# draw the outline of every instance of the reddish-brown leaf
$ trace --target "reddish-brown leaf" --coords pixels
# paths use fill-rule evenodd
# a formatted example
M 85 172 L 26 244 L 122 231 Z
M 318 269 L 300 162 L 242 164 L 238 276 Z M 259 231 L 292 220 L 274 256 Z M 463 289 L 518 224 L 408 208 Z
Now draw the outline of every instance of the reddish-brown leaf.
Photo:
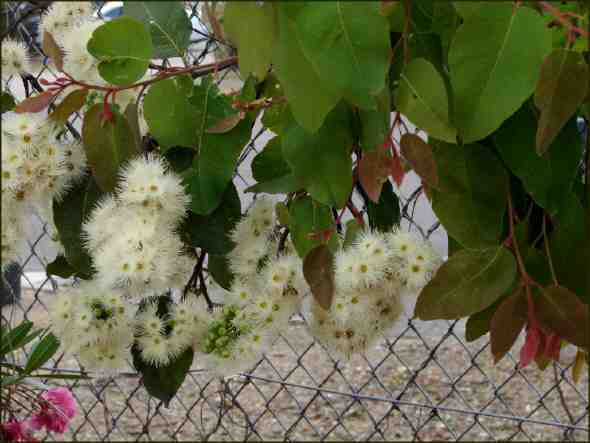
M 526 323 L 526 301 L 521 291 L 517 291 L 516 293 L 508 297 L 500 304 L 492 317 L 490 324 L 491 348 L 495 363 L 497 363 L 512 347 Z
M 42 46 L 43 50 L 48 57 L 52 59 L 57 69 L 61 72 L 63 71 L 63 53 L 60 47 L 55 41 L 53 37 L 48 31 L 44 31 Z
M 218 121 L 212 126 L 205 131 L 208 133 L 212 133 L 216 134 L 223 133 L 227 132 L 233 129 L 246 115 L 245 111 L 240 111 L 240 112 L 233 114 Z
M 541 342 L 540 331 L 537 327 L 532 327 L 529 325 L 526 336 L 524 345 L 521 349 L 520 354 L 520 358 L 519 367 L 522 369 L 529 365 L 536 357 L 540 348 Z
M 332 253 L 327 245 L 323 244 L 311 250 L 306 256 L 303 263 L 303 273 L 306 280 L 310 287 L 312 293 L 315 299 L 322 308 L 326 310 L 330 309 L 335 291 L 334 274 L 334 258 Z
M 401 152 L 405 159 L 420 177 L 424 183 L 434 188 L 438 188 L 438 175 L 436 162 L 431 147 L 423 140 L 415 134 L 406 133 L 402 136 L 400 144 L 401 146 Z
M 50 91 L 45 91 L 41 93 L 34 96 L 29 97 L 22 101 L 14 108 L 14 112 L 19 113 L 36 113 L 41 111 L 48 107 L 54 98 L 54 93 Z
M 541 111 L 536 137 L 536 144 L 537 152 L 541 155 L 546 152 L 557 135 L 566 123 L 582 103 L 588 91 L 588 86 L 590 79 L 590 71 L 582 53 L 563 49 L 556 49 L 544 60 L 534 96 L 535 104 Z
M 590 340 L 589 339 L 590 335 L 588 330 L 589 318 L 589 314 L 588 305 L 584 304 L 577 296 L 566 288 L 561 286 L 549 286 L 543 290 L 541 296 L 535 302 L 535 315 L 541 326 L 549 332 L 553 332 L 569 342 L 576 345 L 588 349 Z
M 364 153 L 359 163 L 359 180 L 361 185 L 371 200 L 376 203 L 378 202 L 382 187 L 387 178 L 390 173 L 391 158 L 384 150 L 378 150 Z
M 89 90 L 83 89 L 79 89 L 72 92 L 62 100 L 60 104 L 56 106 L 55 110 L 50 114 L 50 118 L 57 122 L 61 124 L 65 124 L 70 116 L 72 114 L 80 109 L 84 104 Z
M 580 349 L 578 349 L 576 356 L 574 365 L 572 369 L 572 378 L 574 382 L 574 383 L 578 383 L 579 380 L 581 376 L 584 365 L 586 362 L 586 360 L 584 352 Z
M 401 161 L 401 159 L 394 148 L 392 148 L 393 156 L 390 162 L 390 172 L 397 186 L 401 186 L 405 175 L 405 171 Z

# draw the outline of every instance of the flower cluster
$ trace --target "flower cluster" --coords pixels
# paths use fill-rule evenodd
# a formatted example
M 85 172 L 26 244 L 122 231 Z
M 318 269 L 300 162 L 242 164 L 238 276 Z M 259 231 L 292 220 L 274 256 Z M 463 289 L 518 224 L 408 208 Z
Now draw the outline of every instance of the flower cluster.
M 32 211 L 36 212 L 49 223 L 48 230 L 53 239 L 57 240 L 55 228 L 53 224 L 53 199 L 59 200 L 73 183 L 86 172 L 86 160 L 83 148 L 80 143 L 57 139 L 61 128 L 50 119 L 37 114 L 8 112 L 2 115 L 2 165 L 2 268 L 19 258 L 23 252 L 27 216 Z
M 97 272 L 96 279 L 103 288 L 121 287 L 143 297 L 161 294 L 171 287 L 180 287 L 190 269 L 191 261 L 187 256 L 182 254 L 183 245 L 175 230 L 178 223 L 185 213 L 189 200 L 185 193 L 180 177 L 168 170 L 168 166 L 162 158 L 155 154 L 135 159 L 124 168 L 116 195 L 110 195 L 104 198 L 92 212 L 90 217 L 83 225 L 84 238 Z
M 28 390 L 25 398 L 30 398 L 33 415 L 28 419 L 20 421 L 13 418 L 5 423 L 0 423 L 0 438 L 4 441 L 37 441 L 34 437 L 34 432 L 42 429 L 60 434 L 63 434 L 68 424 L 77 413 L 77 409 L 75 400 L 70 391 L 66 388 L 52 388 L 36 398 L 31 396 L 32 392 Z
M 329 310 L 325 310 L 312 300 L 306 305 L 306 315 L 311 332 L 321 342 L 341 355 L 348 358 L 353 354 L 366 351 L 378 338 L 404 325 L 404 321 L 412 316 L 417 296 L 422 287 L 428 282 L 440 264 L 441 259 L 429 243 L 418 239 L 410 233 L 395 230 L 387 233 L 364 231 L 351 247 L 339 250 L 335 262 L 335 277 L 336 289 L 334 299 Z
M 246 216 L 236 225 L 232 237 L 236 245 L 229 255 L 230 267 L 235 275 L 231 289 L 224 295 L 224 308 L 214 313 L 205 334 L 195 339 L 195 349 L 204 354 L 202 360 L 206 367 L 221 375 L 233 374 L 249 367 L 271 346 L 281 330 L 284 330 L 289 319 L 299 308 L 303 297 L 309 289 L 303 277 L 301 260 L 294 254 L 292 244 L 285 242 L 283 250 L 277 255 L 278 242 L 273 233 L 276 223 L 273 200 L 258 198 Z
M 71 2 L 57 1 L 52 3 L 44 14 L 41 19 L 39 30 L 42 35 L 46 32 L 50 33 L 56 42 L 60 44 L 66 39 L 72 30 L 83 22 L 88 20 L 92 15 L 95 9 L 91 2 L 81 1 Z

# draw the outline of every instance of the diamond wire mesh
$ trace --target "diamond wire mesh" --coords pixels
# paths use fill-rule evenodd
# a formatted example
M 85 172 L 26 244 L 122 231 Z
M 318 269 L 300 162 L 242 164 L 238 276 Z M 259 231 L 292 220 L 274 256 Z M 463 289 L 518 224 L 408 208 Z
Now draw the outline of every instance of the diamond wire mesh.
M 542 373 L 535 368 L 518 369 L 515 357 L 509 354 L 495 366 L 491 362 L 488 336 L 468 344 L 463 340 L 463 321 L 422 323 L 412 319 L 401 334 L 389 338 L 365 356 L 358 356 L 347 362 L 339 361 L 306 333 L 303 320 L 299 316 L 291 321 L 288 333 L 280 337 L 270 351 L 248 372 L 226 380 L 213 379 L 195 363 L 179 392 L 167 408 L 147 394 L 133 370 L 115 377 L 67 382 L 78 402 L 80 412 L 63 438 L 71 440 L 150 440 L 154 439 L 273 440 L 499 440 L 588 440 L 588 374 L 577 385 L 571 379 L 572 349 L 562 351 L 563 359 Z M 43 268 L 48 263 L 38 251 L 46 234 L 43 227 L 29 242 L 31 255 L 21 264 L 23 289 L 20 301 L 2 309 L 2 320 L 14 323 L 24 317 L 43 325 L 48 302 L 60 284 L 68 284 L 49 277 L 33 280 L 26 270 L 35 263 Z M 25 95 L 42 88 L 37 81 L 42 75 L 49 78 L 54 75 L 30 26 L 15 21 L 44 2 L 7 2 L 6 24 L 28 43 L 31 52 L 42 64 L 39 74 L 23 81 Z M 199 2 L 186 2 L 190 10 L 195 40 L 190 52 L 191 62 L 200 63 L 219 51 L 232 51 L 208 31 Z M 415 209 L 428 204 L 418 185 L 400 199 L 403 223 L 427 236 L 444 236 L 438 223 L 426 226 L 416 222 Z M 269 136 L 261 129 L 255 129 L 253 138 L 244 150 L 235 177 L 236 186 L 242 189 L 252 181 L 249 172 L 250 162 Z M 52 361 L 51 370 L 76 373 L 82 370 L 77 361 L 62 355 Z M 218 73 L 218 83 L 236 84 L 237 73 L 234 68 Z M 81 118 L 75 115 L 70 122 L 70 134 L 76 138 Z M 20 79 L 14 78 L 6 85 L 9 90 L 19 87 Z M 241 193 L 244 202 L 252 198 Z M 46 434 L 45 439 L 54 440 L 55 436 Z

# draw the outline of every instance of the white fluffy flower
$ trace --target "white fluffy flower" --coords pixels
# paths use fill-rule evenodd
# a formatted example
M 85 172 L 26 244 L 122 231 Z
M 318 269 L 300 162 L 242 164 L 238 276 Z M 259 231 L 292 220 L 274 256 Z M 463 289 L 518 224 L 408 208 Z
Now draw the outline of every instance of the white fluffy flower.
M 2 80 L 14 75 L 29 72 L 30 68 L 29 57 L 27 53 L 26 45 L 22 42 L 6 38 L 1 43 L 1 62 Z
M 42 35 L 46 31 L 50 33 L 58 44 L 63 44 L 65 36 L 78 24 L 85 20 L 89 19 L 94 9 L 91 2 L 71 2 L 57 1 L 52 3 L 50 7 L 42 16 L 39 29 Z
M 133 160 L 124 168 L 121 174 L 121 181 L 117 192 L 122 203 L 139 204 L 152 207 L 165 216 L 170 218 L 171 223 L 176 223 L 185 213 L 190 200 L 184 189 L 180 177 L 168 170 L 168 165 L 160 156 L 151 155 L 146 158 L 140 157 Z
M 97 69 L 99 61 L 90 54 L 87 49 L 87 45 L 93 33 L 102 23 L 97 20 L 87 20 L 74 25 L 64 33 L 61 41 L 64 52 L 63 63 L 64 71 L 79 81 L 103 84 L 104 82 L 99 75 Z

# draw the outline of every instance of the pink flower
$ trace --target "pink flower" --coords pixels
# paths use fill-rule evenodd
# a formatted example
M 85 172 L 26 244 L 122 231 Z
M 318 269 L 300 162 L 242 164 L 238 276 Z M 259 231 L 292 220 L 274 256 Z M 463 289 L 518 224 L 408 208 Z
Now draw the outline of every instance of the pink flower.
M 76 414 L 77 410 L 75 400 L 70 392 L 67 388 L 54 388 L 45 393 L 41 396 L 43 400 L 41 411 L 32 416 L 29 421 L 30 427 L 36 430 L 45 427 L 48 431 L 52 431 L 60 434 L 64 432 L 68 423 Z
M 38 441 L 33 438 L 31 430 L 27 422 L 21 422 L 14 420 L 8 422 L 0 425 L 0 437 L 4 438 L 8 441 Z

